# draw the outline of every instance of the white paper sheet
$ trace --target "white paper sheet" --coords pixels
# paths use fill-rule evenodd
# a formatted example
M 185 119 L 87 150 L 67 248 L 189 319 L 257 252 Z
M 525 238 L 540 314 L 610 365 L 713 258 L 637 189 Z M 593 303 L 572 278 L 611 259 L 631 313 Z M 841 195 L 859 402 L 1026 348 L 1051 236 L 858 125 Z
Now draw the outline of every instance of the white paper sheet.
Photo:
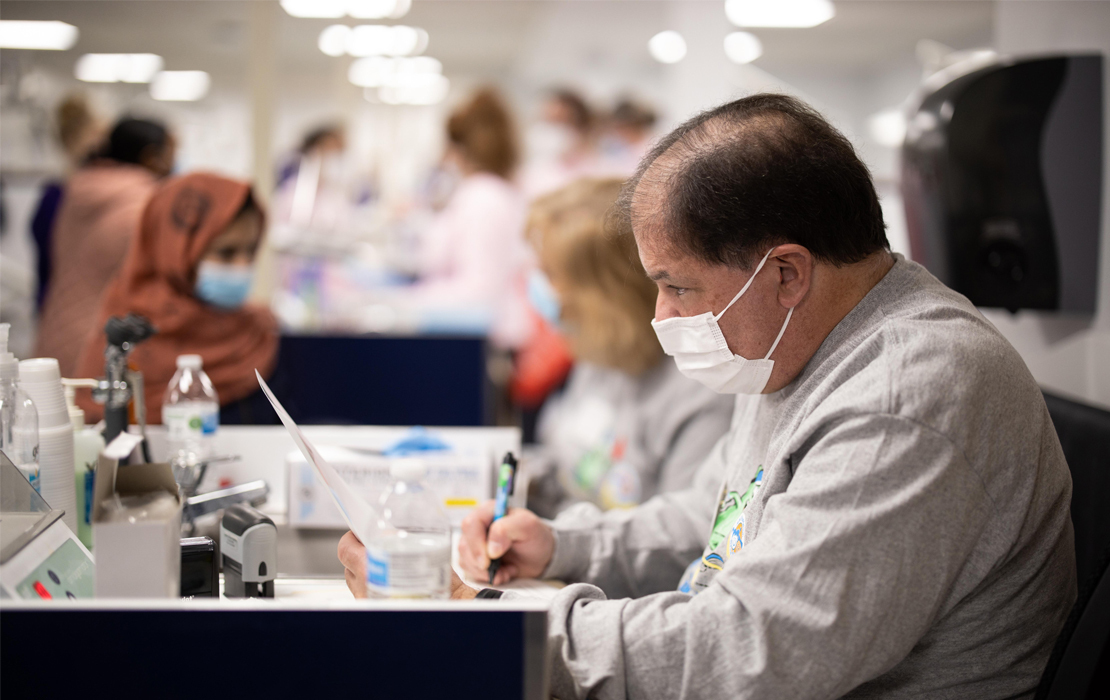
M 376 527 L 376 511 L 346 483 L 308 440 L 274 395 L 256 369 L 256 376 L 263 391 L 306 460 L 314 466 L 317 475 L 328 489 L 350 529 L 361 542 L 368 542 Z

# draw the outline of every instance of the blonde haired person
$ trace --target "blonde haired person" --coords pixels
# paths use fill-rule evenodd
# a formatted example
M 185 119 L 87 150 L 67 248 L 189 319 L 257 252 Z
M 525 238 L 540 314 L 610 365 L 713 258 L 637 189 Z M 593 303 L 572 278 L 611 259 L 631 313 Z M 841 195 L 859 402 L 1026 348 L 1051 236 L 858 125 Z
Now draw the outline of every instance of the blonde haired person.
M 559 308 L 557 320 L 577 361 L 564 391 L 549 401 L 540 416 L 538 432 L 540 448 L 529 456 L 529 467 L 536 475 L 529 493 L 529 508 L 550 518 L 578 501 L 589 501 L 602 508 L 631 507 L 658 493 L 685 488 L 716 441 L 728 428 L 734 402 L 682 376 L 673 362 L 667 362 L 652 329 L 656 291 L 639 262 L 633 238 L 605 231 L 606 213 L 616 201 L 622 182 L 618 179 L 582 179 L 537 200 L 531 209 L 527 228 L 552 294 L 546 302 L 542 278 L 531 281 L 532 296 L 536 307 Z

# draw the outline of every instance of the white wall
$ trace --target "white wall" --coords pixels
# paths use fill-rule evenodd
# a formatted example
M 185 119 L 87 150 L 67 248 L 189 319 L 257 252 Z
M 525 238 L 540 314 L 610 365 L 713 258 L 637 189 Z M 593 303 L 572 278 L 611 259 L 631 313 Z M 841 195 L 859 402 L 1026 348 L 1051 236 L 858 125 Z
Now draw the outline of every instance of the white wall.
M 1110 200 L 1110 171 L 1104 165 L 1101 240 L 1097 310 L 1094 318 L 1024 311 L 1015 316 L 1000 310 L 983 310 L 985 314 L 1017 348 L 1043 387 L 1080 400 L 1110 408 L 1110 216 L 1107 211 Z M 997 2 L 995 13 L 995 44 L 1000 52 L 1017 54 L 1058 51 L 1097 51 L 1110 55 L 1110 2 L 1075 2 L 1058 1 Z M 1110 110 L 1105 105 L 1106 96 L 1110 94 L 1110 74 L 1104 66 L 1104 132 L 1110 132 Z M 1110 147 L 1104 150 L 1104 163 L 1110 156 Z

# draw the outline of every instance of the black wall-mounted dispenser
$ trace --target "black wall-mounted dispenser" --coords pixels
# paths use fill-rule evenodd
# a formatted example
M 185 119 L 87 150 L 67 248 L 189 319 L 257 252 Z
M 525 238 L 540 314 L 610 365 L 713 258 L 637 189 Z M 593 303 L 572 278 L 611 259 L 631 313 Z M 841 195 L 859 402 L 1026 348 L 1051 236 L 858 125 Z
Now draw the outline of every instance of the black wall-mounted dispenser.
M 927 79 L 907 119 L 907 133 L 902 152 L 902 184 L 912 255 L 940 279 L 979 306 L 1094 313 L 1097 296 L 1103 160 L 1103 59 L 1099 54 L 1027 58 L 979 57 L 957 64 Z

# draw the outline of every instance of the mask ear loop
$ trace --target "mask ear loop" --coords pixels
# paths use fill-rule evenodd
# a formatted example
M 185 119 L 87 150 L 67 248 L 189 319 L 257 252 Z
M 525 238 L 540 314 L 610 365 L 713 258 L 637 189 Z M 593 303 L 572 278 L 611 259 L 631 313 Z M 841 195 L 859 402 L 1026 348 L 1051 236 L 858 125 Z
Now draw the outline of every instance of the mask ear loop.
M 775 248 L 771 248 L 764 256 L 747 282 L 737 294 L 721 312 L 714 316 L 714 322 L 718 321 L 729 308 L 747 291 Z
M 765 360 L 769 359 L 769 358 L 776 348 L 784 334 L 792 316 L 793 308 L 792 306 L 788 311 L 785 321 L 772 345 L 764 359 Z

